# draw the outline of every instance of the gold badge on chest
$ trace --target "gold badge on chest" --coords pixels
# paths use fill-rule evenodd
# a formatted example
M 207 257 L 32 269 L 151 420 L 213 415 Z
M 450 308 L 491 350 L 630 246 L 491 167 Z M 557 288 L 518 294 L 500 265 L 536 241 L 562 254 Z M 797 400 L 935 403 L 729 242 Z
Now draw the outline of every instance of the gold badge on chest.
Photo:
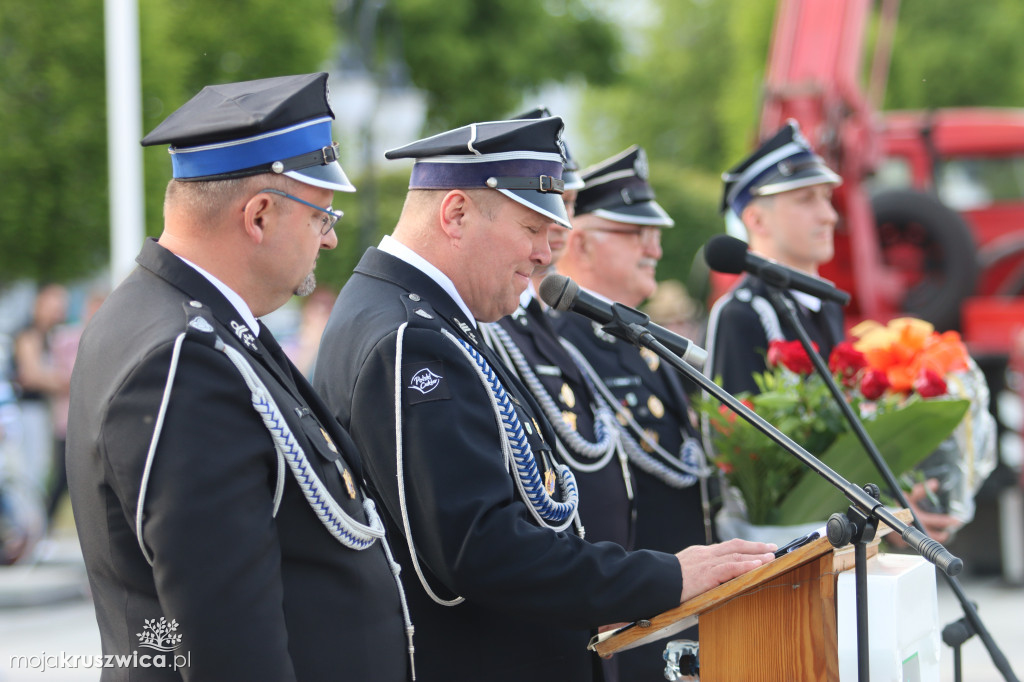
M 647 406 L 652 416 L 658 419 L 662 418 L 664 416 L 665 410 L 663 403 L 657 396 L 652 394 L 648 399 Z
M 544 479 L 544 486 L 545 490 L 549 496 L 553 496 L 555 488 L 556 476 L 553 470 L 549 469 L 545 472 Z
M 632 417 L 632 411 L 628 407 L 622 406 L 616 413 L 617 419 L 622 426 L 628 426 L 629 421 Z
M 342 470 L 342 476 L 346 486 L 346 491 L 351 499 L 356 499 L 356 490 L 353 478 L 347 467 Z
M 567 411 L 562 411 L 561 416 L 566 423 L 573 431 L 577 430 L 577 416 L 574 412 L 566 410 Z
M 641 441 L 641 446 L 646 452 L 651 453 L 655 450 L 652 444 L 657 445 L 659 440 L 659 434 L 655 431 L 651 429 L 645 429 L 643 434 L 647 437 Z
M 660 365 L 660 357 L 653 351 L 645 347 L 640 349 L 640 354 L 651 371 L 656 372 Z
M 566 383 L 563 383 L 560 390 L 560 398 L 564 405 L 571 409 L 576 405 L 576 399 L 574 393 L 570 386 Z
M 321 427 L 320 430 L 323 437 L 328 447 L 332 452 L 337 453 L 338 451 L 336 446 L 326 430 Z

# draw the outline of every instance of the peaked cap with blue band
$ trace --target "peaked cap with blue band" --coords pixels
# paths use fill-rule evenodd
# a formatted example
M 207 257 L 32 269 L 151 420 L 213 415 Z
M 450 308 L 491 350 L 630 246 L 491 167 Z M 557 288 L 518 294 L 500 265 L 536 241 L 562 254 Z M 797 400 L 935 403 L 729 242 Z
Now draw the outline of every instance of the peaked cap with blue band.
M 670 227 L 674 225 L 674 221 L 655 200 L 655 194 L 648 181 L 649 172 L 646 154 L 641 147 L 634 145 L 622 152 L 582 171 L 581 176 L 586 186 L 577 195 L 575 210 L 577 216 L 592 214 L 605 219 L 628 224 Z
M 802 134 L 796 121 L 790 118 L 781 129 L 748 157 L 732 169 L 722 174 L 724 186 L 720 210 L 724 212 L 730 209 L 739 217 L 747 205 L 754 197 L 771 195 L 819 184 L 841 185 L 842 178 L 826 166 L 823 159 L 814 152 Z
M 574 160 L 569 151 L 568 147 L 563 141 L 562 145 L 563 161 L 563 171 L 562 178 L 564 185 L 564 190 L 579 190 L 583 188 L 585 184 L 579 174 L 579 164 Z M 513 120 L 519 120 L 545 118 L 553 116 L 546 106 L 541 106 L 513 117 Z
M 333 114 L 329 103 L 326 72 L 207 86 L 167 118 L 142 140 L 142 146 L 169 144 L 174 178 L 183 181 L 220 180 L 266 173 L 282 174 L 304 183 L 337 191 L 355 191 L 338 162 L 338 145 L 332 139 Z
M 475 123 L 423 139 L 384 153 L 387 159 L 415 159 L 408 189 L 467 189 L 490 188 L 566 227 L 571 227 L 562 200 L 563 186 L 562 119 L 555 117 L 534 119 L 498 121 Z

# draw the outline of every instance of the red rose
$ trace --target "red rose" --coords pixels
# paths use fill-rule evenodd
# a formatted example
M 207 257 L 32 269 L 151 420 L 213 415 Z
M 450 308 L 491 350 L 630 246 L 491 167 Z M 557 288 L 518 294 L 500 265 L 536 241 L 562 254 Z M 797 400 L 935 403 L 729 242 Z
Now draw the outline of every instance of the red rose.
M 943 378 L 934 371 L 929 369 L 922 369 L 913 382 L 913 389 L 925 398 L 943 395 L 947 392 L 947 385 Z
M 851 341 L 842 341 L 834 348 L 829 359 L 829 368 L 832 373 L 840 378 L 843 384 L 849 387 L 855 386 L 858 372 L 868 365 L 864 354 L 856 350 Z
M 766 358 L 768 367 L 776 367 L 780 364 L 790 371 L 802 375 L 809 375 L 813 370 L 813 364 L 798 340 L 794 341 L 772 341 L 769 346 Z M 813 348 L 817 351 L 817 345 L 813 343 Z
M 864 397 L 869 400 L 875 400 L 881 397 L 886 390 L 890 387 L 890 382 L 885 372 L 874 369 L 868 369 L 864 374 L 860 384 L 860 390 Z

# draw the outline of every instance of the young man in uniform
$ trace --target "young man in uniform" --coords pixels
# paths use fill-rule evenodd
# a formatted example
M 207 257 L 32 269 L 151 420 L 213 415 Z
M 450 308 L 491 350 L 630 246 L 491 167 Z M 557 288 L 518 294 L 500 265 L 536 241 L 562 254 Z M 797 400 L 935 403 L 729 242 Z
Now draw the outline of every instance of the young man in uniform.
M 832 259 L 834 231 L 838 216 L 831 202 L 833 190 L 843 181 L 811 148 L 795 120 L 790 120 L 773 136 L 723 176 L 722 208 L 730 231 L 747 237 L 751 251 L 806 274 L 817 276 L 819 267 Z M 705 374 L 718 381 L 729 393 L 758 392 L 753 376 L 766 371 L 766 354 L 770 341 L 798 339 L 797 333 L 778 311 L 769 297 L 768 284 L 754 274 L 747 274 L 713 306 L 709 317 L 706 347 L 709 353 Z M 845 336 L 843 307 L 833 301 L 825 301 L 804 292 L 786 289 L 781 294 L 790 301 L 802 326 L 826 362 L 833 349 Z M 951 515 L 920 510 L 918 506 L 926 496 L 924 484 L 919 483 L 907 498 L 928 534 L 940 542 L 947 540 L 950 532 L 962 523 Z M 931 479 L 926 484 L 934 489 L 939 482 Z
M 809 146 L 795 121 L 790 121 L 748 157 L 723 175 L 724 184 L 722 206 L 732 231 L 746 235 L 751 251 L 809 275 L 818 276 L 818 267 L 833 258 L 833 235 L 838 216 L 831 203 L 832 191 L 842 181 Z M 710 314 L 707 336 L 708 361 L 705 374 L 713 378 L 721 377 L 722 386 L 731 393 L 758 390 L 752 375 L 766 371 L 765 356 L 770 341 L 798 339 L 796 333 L 776 311 L 768 295 L 768 285 L 758 277 L 748 273 L 725 295 L 716 302 Z M 833 347 L 844 338 L 843 312 L 838 303 L 823 300 L 803 292 L 787 290 L 782 293 L 793 303 L 802 324 L 826 361 Z

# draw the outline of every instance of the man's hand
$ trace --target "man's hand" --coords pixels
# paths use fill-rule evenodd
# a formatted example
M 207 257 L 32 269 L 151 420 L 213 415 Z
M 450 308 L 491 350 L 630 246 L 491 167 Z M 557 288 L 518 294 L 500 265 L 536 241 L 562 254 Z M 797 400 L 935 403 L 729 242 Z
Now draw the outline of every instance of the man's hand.
M 920 507 L 920 503 L 925 500 L 929 492 L 934 492 L 938 490 L 940 484 L 937 479 L 929 479 L 924 483 L 916 483 L 907 498 L 907 502 L 929 537 L 941 543 L 948 541 L 952 532 L 958 529 L 962 524 L 961 520 L 946 514 L 923 511 Z M 891 533 L 885 537 L 894 545 L 903 548 L 907 545 L 897 533 Z
M 767 543 L 753 542 L 740 539 L 733 539 L 720 544 L 691 546 L 675 555 L 680 563 L 683 579 L 681 602 L 688 600 L 716 586 L 773 560 L 776 545 Z

